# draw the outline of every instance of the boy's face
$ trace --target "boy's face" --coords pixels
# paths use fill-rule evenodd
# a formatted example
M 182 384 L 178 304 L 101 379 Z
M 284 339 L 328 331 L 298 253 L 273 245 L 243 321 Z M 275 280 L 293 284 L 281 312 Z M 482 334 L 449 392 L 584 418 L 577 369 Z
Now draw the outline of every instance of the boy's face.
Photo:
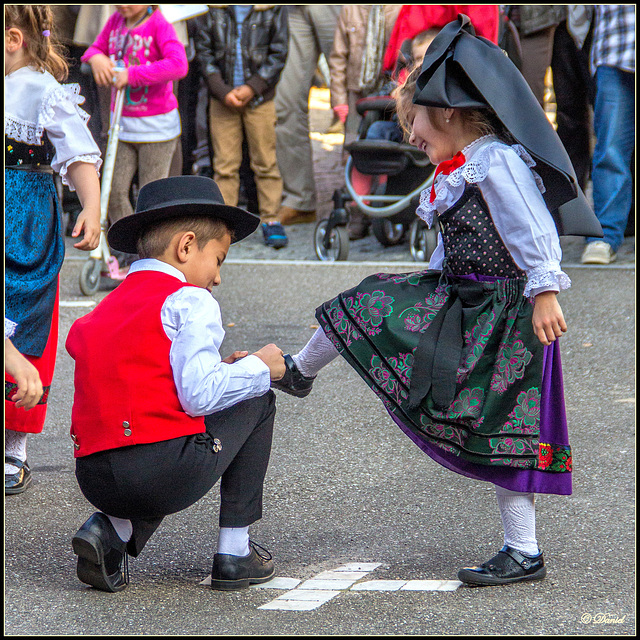
M 194 243 L 194 249 L 182 270 L 188 283 L 207 289 L 210 291 L 221 282 L 220 272 L 222 264 L 226 257 L 230 247 L 231 239 L 229 234 L 225 233 L 223 237 L 219 239 L 212 239 L 202 248 L 197 247 Z

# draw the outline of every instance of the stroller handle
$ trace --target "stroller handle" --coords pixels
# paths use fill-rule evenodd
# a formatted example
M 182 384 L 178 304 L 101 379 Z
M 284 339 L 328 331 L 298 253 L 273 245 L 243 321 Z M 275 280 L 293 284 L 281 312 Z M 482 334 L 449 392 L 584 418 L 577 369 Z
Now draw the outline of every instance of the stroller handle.
M 365 214 L 375 218 L 382 218 L 389 217 L 404 210 L 410 203 L 412 199 L 420 194 L 425 189 L 430 188 L 433 182 L 435 172 L 432 172 L 426 180 L 415 189 L 409 193 L 403 196 L 391 195 L 359 195 L 354 191 L 350 177 L 353 162 L 351 157 L 348 157 L 345 169 L 345 185 L 347 190 L 359 209 Z M 364 202 L 371 202 L 390 203 L 386 206 L 378 207 L 372 207 Z

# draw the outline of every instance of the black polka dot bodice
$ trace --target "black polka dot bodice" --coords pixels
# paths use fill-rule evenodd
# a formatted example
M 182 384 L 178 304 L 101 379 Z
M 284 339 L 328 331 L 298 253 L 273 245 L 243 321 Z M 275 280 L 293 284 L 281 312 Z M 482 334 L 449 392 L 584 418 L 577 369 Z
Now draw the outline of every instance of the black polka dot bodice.
M 448 269 L 455 275 L 468 275 L 472 274 L 511 278 L 525 278 L 525 273 L 516 264 L 501 238 L 490 215 L 488 207 L 478 187 L 472 184 L 467 184 L 463 195 L 455 205 L 438 216 L 443 238 L 445 257 Z

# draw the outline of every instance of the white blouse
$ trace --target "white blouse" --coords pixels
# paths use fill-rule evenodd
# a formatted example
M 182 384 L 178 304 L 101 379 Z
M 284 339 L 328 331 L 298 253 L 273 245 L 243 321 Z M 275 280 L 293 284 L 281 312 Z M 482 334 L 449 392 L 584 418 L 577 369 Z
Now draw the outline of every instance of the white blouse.
M 193 286 L 181 288 L 167 298 L 161 309 L 161 320 L 165 333 L 171 341 L 170 362 L 180 402 L 186 413 L 191 416 L 207 415 L 229 407 L 241 401 L 266 394 L 270 387 L 270 372 L 268 366 L 256 355 L 249 355 L 231 364 L 223 363 L 219 350 L 225 335 L 219 304 L 207 289 Z M 184 275 L 175 267 L 155 259 L 143 259 L 135 262 L 130 267 L 129 274 L 149 270 L 165 273 L 186 282 Z
M 78 107 L 85 101 L 79 93 L 79 85 L 73 84 L 61 85 L 49 72 L 42 72 L 27 66 L 19 69 L 5 76 L 4 86 L 5 108 L 5 135 L 14 140 L 28 144 L 38 145 L 42 144 L 42 136 L 45 130 L 56 152 L 51 163 L 52 169 L 61 176 L 63 184 L 68 185 L 71 190 L 75 190 L 75 186 L 71 184 L 67 175 L 68 166 L 76 162 L 85 162 L 94 165 L 98 172 L 101 165 L 100 151 L 86 124 L 89 118 L 88 114 Z
M 423 190 L 416 213 L 431 227 L 433 222 L 434 213 L 443 213 L 459 200 L 467 183 L 477 184 L 488 206 L 494 223 L 498 232 L 518 267 L 526 272 L 527 280 L 525 295 L 529 296 L 550 290 L 557 291 L 571 287 L 570 279 L 560 268 L 562 253 L 555 224 L 542 196 L 545 188 L 540 177 L 533 169 L 535 162 L 521 145 L 508 146 L 493 135 L 480 137 L 462 150 L 467 162 L 449 175 L 439 175 L 435 181 L 435 201 L 430 203 L 431 188 Z M 438 233 L 438 243 L 428 265 L 432 269 L 442 269 L 444 250 L 442 236 Z

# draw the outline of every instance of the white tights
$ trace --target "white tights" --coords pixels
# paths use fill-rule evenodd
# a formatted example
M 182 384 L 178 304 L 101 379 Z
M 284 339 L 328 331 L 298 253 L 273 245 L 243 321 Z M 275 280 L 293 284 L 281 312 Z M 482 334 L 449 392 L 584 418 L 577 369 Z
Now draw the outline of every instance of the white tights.
M 319 327 L 308 342 L 298 354 L 291 356 L 301 373 L 306 377 L 314 377 L 325 366 L 339 355 L 338 351 L 327 337 L 323 329 Z

